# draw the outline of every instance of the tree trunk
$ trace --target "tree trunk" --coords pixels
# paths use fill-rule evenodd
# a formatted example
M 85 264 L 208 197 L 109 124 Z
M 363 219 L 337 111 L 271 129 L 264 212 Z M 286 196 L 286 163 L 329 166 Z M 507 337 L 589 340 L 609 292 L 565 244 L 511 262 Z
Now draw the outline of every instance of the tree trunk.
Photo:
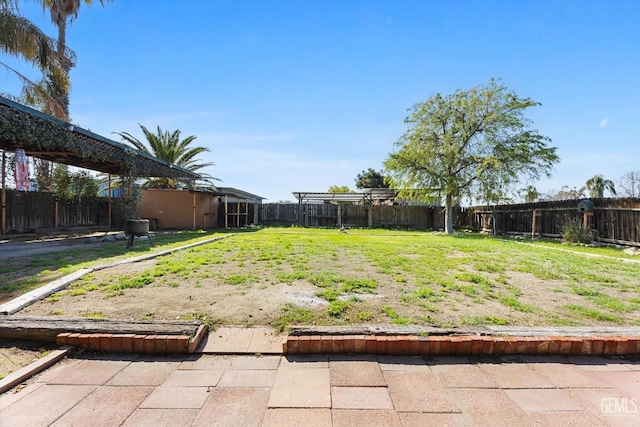
M 66 44 L 66 16 L 63 16 L 56 24 L 58 28 L 57 55 L 64 73 L 64 77 L 68 80 L 70 71 L 73 65 L 69 59 L 65 56 Z M 54 98 L 58 102 L 64 113 L 65 117 L 57 117 L 63 120 L 70 122 L 71 120 L 69 116 L 69 92 L 70 88 L 65 88 L 65 85 L 53 74 L 51 78 L 53 84 Z
M 446 234 L 453 234 L 453 227 L 452 204 L 452 195 L 448 194 L 446 195 L 445 204 L 445 228 Z

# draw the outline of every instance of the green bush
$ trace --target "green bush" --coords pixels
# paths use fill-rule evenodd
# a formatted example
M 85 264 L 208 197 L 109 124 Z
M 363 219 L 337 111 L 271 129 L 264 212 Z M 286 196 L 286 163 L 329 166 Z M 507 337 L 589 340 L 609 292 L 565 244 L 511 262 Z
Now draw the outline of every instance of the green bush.
M 592 242 L 593 237 L 590 231 L 583 228 L 582 220 L 577 219 L 570 219 L 563 224 L 562 231 L 563 242 L 576 244 L 581 243 L 587 244 Z

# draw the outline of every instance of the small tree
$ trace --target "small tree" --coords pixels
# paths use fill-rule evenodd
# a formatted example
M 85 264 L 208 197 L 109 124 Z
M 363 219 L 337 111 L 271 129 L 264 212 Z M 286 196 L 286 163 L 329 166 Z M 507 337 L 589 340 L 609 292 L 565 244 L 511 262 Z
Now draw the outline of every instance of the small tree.
M 539 104 L 529 98 L 521 98 L 501 84 L 492 79 L 487 86 L 476 87 L 466 91 L 458 90 L 454 94 L 445 96 L 437 94 L 424 102 L 414 105 L 405 121 L 410 127 L 395 144 L 397 150 L 391 153 L 384 164 L 392 188 L 397 189 L 400 197 L 411 197 L 416 190 L 427 196 L 444 197 L 446 230 L 449 235 L 453 232 L 452 207 L 455 198 L 470 195 L 481 183 L 492 182 L 504 187 L 514 184 L 525 174 L 532 180 L 550 174 L 551 168 L 559 159 L 554 148 L 546 147 L 550 139 L 529 128 L 531 122 L 523 115 L 526 110 Z
M 373 188 L 389 188 L 389 184 L 385 182 L 383 174 L 369 167 L 368 170 L 361 173 L 357 175 L 356 182 L 356 186 L 358 189 Z
M 527 187 L 520 189 L 519 194 L 521 198 L 526 202 L 524 203 L 532 203 L 536 201 L 540 198 L 541 195 L 535 186 L 531 185 L 528 185 Z
M 341 186 L 331 185 L 327 191 L 328 193 L 337 194 L 341 194 L 354 193 L 354 191 L 348 188 L 350 187 L 346 186 Z

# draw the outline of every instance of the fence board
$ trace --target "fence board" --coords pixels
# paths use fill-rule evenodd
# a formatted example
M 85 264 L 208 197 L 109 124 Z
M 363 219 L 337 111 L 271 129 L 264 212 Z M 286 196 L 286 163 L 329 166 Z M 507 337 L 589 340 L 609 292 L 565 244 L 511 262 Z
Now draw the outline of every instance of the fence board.
M 541 214 L 536 221 L 536 234 L 544 236 L 561 236 L 563 225 L 569 220 L 583 220 L 583 213 L 578 211 L 578 200 L 568 200 L 553 202 L 540 202 L 528 204 L 510 205 L 502 205 L 489 207 L 474 207 L 475 216 L 469 225 L 472 229 L 483 230 L 495 230 L 499 233 L 507 234 L 512 233 L 531 234 L 534 209 Z M 590 226 L 596 233 L 599 240 L 634 245 L 640 245 L 640 198 L 604 198 L 591 200 L 594 204 L 595 210 Z
M 14 190 L 7 190 L 7 219 L 6 223 L 7 229 L 7 234 L 35 232 L 39 229 L 55 227 L 56 198 L 52 193 L 40 192 L 22 192 Z M 58 227 L 97 226 L 109 226 L 108 211 L 108 198 L 74 198 L 58 200 Z M 112 224 L 116 226 L 121 223 L 121 215 L 117 213 L 119 205 L 116 200 L 112 205 Z

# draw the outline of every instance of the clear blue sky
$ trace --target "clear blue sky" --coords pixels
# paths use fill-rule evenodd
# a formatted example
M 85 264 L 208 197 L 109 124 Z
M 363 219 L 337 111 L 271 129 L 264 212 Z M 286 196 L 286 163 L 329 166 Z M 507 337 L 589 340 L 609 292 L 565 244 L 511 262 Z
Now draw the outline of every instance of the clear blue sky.
M 235 187 L 267 198 L 269 202 L 293 199 L 291 191 L 326 191 L 330 185 L 346 185 L 355 190 L 355 176 L 369 167 L 379 170 L 395 142 L 406 129 L 403 121 L 409 107 L 434 95 L 485 84 L 494 76 L 519 95 L 533 98 L 543 105 L 528 111 L 536 129 L 550 137 L 561 158 L 552 178 L 534 183 L 543 192 L 581 186 L 596 173 L 614 181 L 627 171 L 640 169 L 640 31 L 640 1 L 355 1 L 308 1 L 116 0 L 108 5 L 82 6 L 77 19 L 68 27 L 68 44 L 80 59 L 72 72 L 71 113 L 73 123 L 118 141 L 113 131 L 127 131 L 141 138 L 138 123 L 198 136 L 196 143 L 212 150 L 202 158 L 217 165 L 206 171 L 224 181 L 219 185 Z M 41 9 L 30 2 L 22 2 L 22 13 L 54 37 L 57 33 Z M 0 91 L 12 90 L 12 79 L 4 72 L 0 73 Z M 27 65 L 16 64 L 28 75 Z

